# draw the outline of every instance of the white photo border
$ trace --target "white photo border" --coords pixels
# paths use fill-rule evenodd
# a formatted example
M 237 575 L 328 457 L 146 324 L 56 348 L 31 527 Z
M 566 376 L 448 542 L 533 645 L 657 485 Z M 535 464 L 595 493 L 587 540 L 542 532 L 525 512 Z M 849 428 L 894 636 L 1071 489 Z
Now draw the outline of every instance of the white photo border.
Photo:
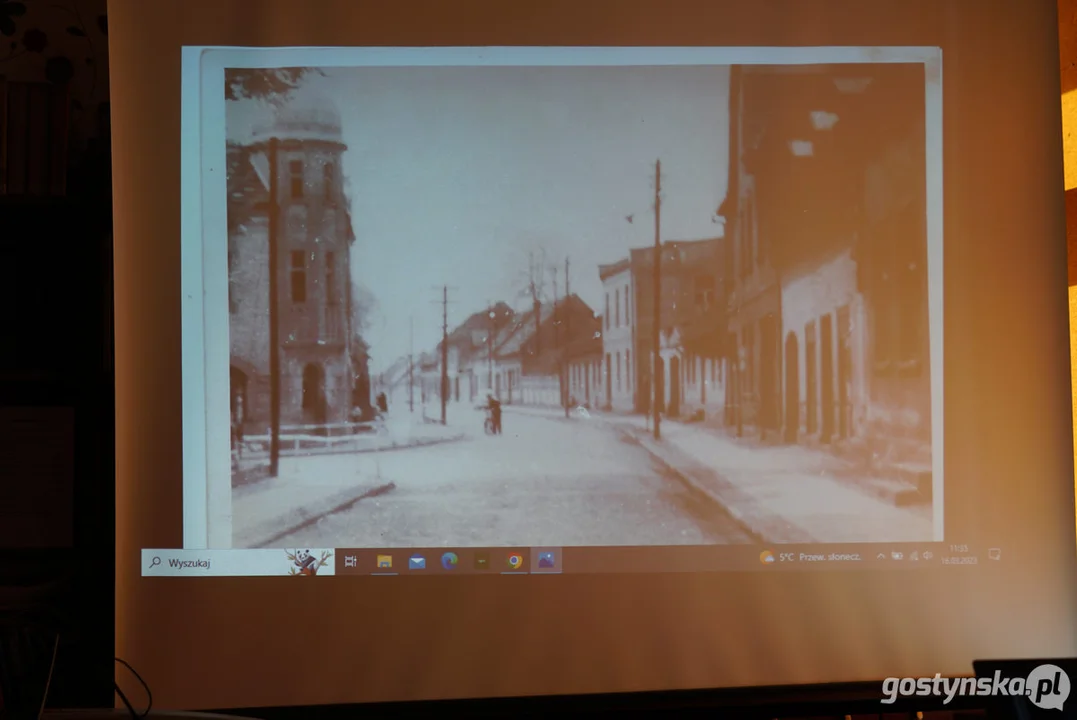
M 182 49 L 181 171 L 182 401 L 183 423 L 183 542 L 186 549 L 224 549 L 232 546 L 229 380 L 230 351 L 227 294 L 227 243 L 211 241 L 227 235 L 225 70 L 231 68 L 328 67 L 382 66 L 386 67 L 783 65 L 877 63 L 921 63 L 925 65 L 926 199 L 932 459 L 933 541 L 944 541 L 943 332 L 943 226 L 942 51 L 936 47 L 842 47 L 466 47 L 282 48 L 186 47 Z

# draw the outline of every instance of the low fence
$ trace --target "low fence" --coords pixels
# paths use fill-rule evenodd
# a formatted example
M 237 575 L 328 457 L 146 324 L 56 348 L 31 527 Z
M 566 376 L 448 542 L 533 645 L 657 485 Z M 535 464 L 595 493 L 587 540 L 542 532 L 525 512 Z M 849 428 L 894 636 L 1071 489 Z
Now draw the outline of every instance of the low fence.
M 555 376 L 524 376 L 520 378 L 518 386 L 513 389 L 511 404 L 540 407 L 561 407 L 561 385 L 559 379 Z
M 376 420 L 371 422 L 286 426 L 282 427 L 279 435 L 280 445 L 280 454 L 284 456 L 309 454 L 313 452 L 332 450 L 337 451 L 347 448 L 361 449 L 384 442 L 387 431 L 384 421 Z M 244 459 L 257 459 L 261 457 L 268 457 L 272 439 L 270 434 L 244 436 L 237 449 L 237 454 Z

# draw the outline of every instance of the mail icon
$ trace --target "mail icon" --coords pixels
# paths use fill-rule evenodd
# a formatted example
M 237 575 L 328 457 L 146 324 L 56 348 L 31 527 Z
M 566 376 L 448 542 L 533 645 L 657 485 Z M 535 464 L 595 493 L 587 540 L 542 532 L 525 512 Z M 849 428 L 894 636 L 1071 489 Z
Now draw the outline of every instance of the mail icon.
M 380 569 L 387 569 L 392 568 L 392 555 L 377 555 L 377 567 Z
M 423 556 L 416 555 L 409 558 L 409 565 L 408 563 L 409 570 L 424 570 L 426 567 L 426 562 Z

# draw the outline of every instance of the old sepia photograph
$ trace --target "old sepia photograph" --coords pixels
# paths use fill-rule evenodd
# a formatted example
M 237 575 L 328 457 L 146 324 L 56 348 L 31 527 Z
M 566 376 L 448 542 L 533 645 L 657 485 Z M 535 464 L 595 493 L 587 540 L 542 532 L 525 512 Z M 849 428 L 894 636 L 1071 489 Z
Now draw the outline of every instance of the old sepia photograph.
M 715 65 L 289 66 L 224 70 L 228 225 L 204 242 L 226 243 L 232 543 L 234 547 L 424 547 L 641 546 L 930 541 L 938 538 L 941 496 L 932 407 L 943 396 L 932 376 L 934 323 L 941 323 L 937 236 L 930 234 L 927 85 L 938 80 L 924 62 L 867 62 Z

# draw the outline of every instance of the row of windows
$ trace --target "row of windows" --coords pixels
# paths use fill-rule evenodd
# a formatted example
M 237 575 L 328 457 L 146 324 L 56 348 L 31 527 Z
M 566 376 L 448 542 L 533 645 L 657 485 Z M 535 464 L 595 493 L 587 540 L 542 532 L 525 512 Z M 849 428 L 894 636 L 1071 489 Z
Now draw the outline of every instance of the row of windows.
M 290 289 L 289 297 L 293 304 L 305 304 L 308 299 L 308 279 L 309 272 L 308 259 L 313 263 L 316 254 L 303 250 L 295 250 L 290 253 L 289 271 Z M 330 306 L 338 305 L 340 301 L 338 282 L 337 259 L 335 251 L 327 251 L 325 255 L 325 282 L 326 304 Z M 229 287 L 229 311 L 235 314 L 238 310 L 238 300 L 236 296 L 236 289 L 238 270 L 236 266 L 236 252 L 230 248 L 228 255 Z
M 719 383 L 722 379 L 722 371 L 719 361 L 712 359 L 689 355 L 681 365 L 682 380 L 690 386 L 701 382 Z M 632 376 L 631 351 L 606 354 L 607 366 L 613 368 L 614 378 L 610 380 L 617 390 L 632 391 Z M 586 366 L 574 365 L 571 370 L 570 379 L 573 388 L 583 387 L 587 382 L 598 390 L 602 375 L 600 363 L 596 362 Z
M 617 328 L 631 325 L 631 298 L 629 286 L 612 293 L 612 309 L 611 305 L 611 294 L 607 293 L 605 297 L 605 327 L 608 331 L 612 327 Z M 691 300 L 696 308 L 703 311 L 709 310 L 716 302 L 716 279 L 713 275 L 701 274 L 693 278 L 692 293 Z M 667 282 L 665 286 L 666 301 L 675 311 L 682 292 L 677 282 Z
M 300 159 L 292 159 L 288 165 L 289 194 L 292 199 L 301 199 L 306 196 L 307 180 L 304 161 Z M 336 198 L 336 164 L 327 161 L 322 167 L 323 174 L 322 189 L 322 197 L 325 202 L 332 204 Z
M 632 386 L 631 378 L 632 374 L 631 351 L 624 352 L 606 353 L 605 357 L 607 372 L 611 384 L 618 391 L 626 390 L 631 392 Z M 571 370 L 570 381 L 574 386 L 580 386 L 584 384 L 586 378 L 584 366 L 574 365 Z M 590 377 L 589 381 L 597 386 L 601 382 L 602 372 L 600 364 L 596 362 L 589 366 Z
M 290 264 L 291 298 L 293 303 L 305 303 L 307 299 L 307 261 L 308 251 L 298 250 L 291 252 Z M 325 257 L 326 267 L 325 288 L 327 305 L 333 305 L 339 304 L 337 285 L 336 254 L 332 251 L 327 251 Z M 314 252 L 309 252 L 310 260 L 314 261 L 315 257 Z
M 722 376 L 722 369 L 718 360 L 701 356 L 687 355 L 681 364 L 681 372 L 684 383 L 688 385 L 695 385 L 701 381 L 713 383 L 721 382 Z
M 631 324 L 631 303 L 629 286 L 625 286 L 623 290 L 618 290 L 613 293 L 613 312 L 611 316 L 611 294 L 607 292 L 605 298 L 605 328 L 618 327 L 627 326 Z M 622 320 L 622 295 L 623 297 L 623 323 Z

